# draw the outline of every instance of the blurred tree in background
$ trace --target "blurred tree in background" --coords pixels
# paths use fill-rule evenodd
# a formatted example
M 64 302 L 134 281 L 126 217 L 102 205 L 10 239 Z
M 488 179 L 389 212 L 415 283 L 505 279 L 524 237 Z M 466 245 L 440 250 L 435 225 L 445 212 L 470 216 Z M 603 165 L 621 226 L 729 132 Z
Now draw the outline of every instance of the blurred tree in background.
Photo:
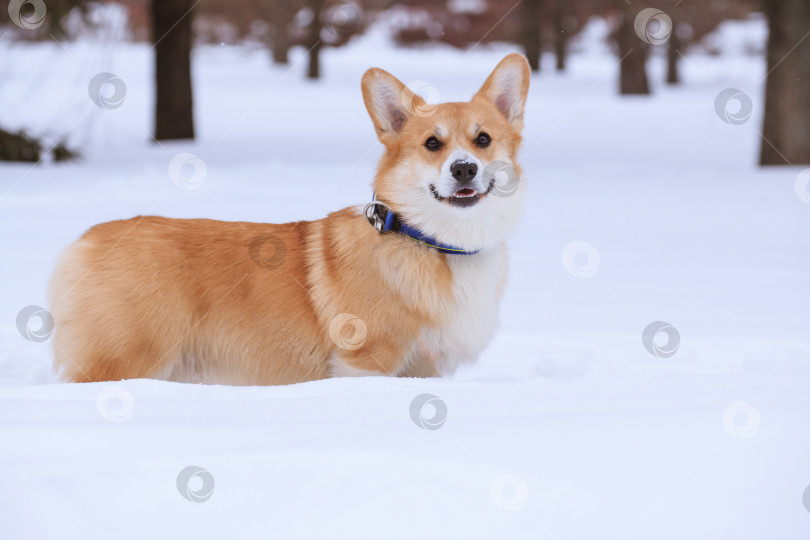
M 646 67 L 647 58 L 649 53 L 649 44 L 644 42 L 637 33 L 635 25 L 636 16 L 641 12 L 638 4 L 630 5 L 624 0 L 615 0 L 613 17 L 616 22 L 613 36 L 616 42 L 619 56 L 619 87 L 621 95 L 645 95 L 650 93 L 650 87 Z
M 569 41 L 585 24 L 592 14 L 591 5 L 601 3 L 584 0 L 523 0 L 519 2 L 461 2 L 449 0 L 406 0 L 397 4 L 411 9 L 406 21 L 395 31 L 394 38 L 398 44 L 405 46 L 429 42 L 445 43 L 461 49 L 496 42 L 516 43 L 522 48 L 533 71 L 538 72 L 543 51 L 553 51 L 556 57 L 557 70 L 565 70 Z
M 690 45 L 699 43 L 710 34 L 716 30 L 721 23 L 730 20 L 744 20 L 750 17 L 758 8 L 758 0 L 663 0 L 653 4 L 666 13 L 672 21 L 672 32 L 666 45 L 667 51 L 667 70 L 666 83 L 671 84 L 679 84 L 681 80 L 679 65 L 681 60 L 686 54 L 687 49 Z
M 620 59 L 620 93 L 624 95 L 650 94 L 650 86 L 646 71 L 646 61 L 655 48 L 666 48 L 667 71 L 666 82 L 672 86 L 681 83 L 680 62 L 690 46 L 701 42 L 722 23 L 729 20 L 746 20 L 757 8 L 756 0 L 659 0 L 654 2 L 647 0 L 628 2 L 624 0 L 614 0 L 600 15 L 615 21 L 613 36 L 617 45 L 617 52 Z M 638 19 L 647 8 L 659 11 L 670 24 L 669 31 L 661 33 L 660 20 L 652 20 L 646 25 L 638 25 Z M 652 43 L 645 42 L 639 34 L 645 31 L 662 36 L 660 44 L 654 38 Z
M 194 139 L 193 105 L 191 74 L 192 25 L 196 0 L 152 0 L 150 4 L 152 20 L 152 41 L 155 52 L 155 140 Z
M 289 50 L 297 46 L 304 47 L 309 53 L 306 75 L 311 78 L 320 78 L 320 52 L 323 47 L 340 47 L 347 44 L 354 35 L 361 33 L 366 28 L 363 4 L 336 0 L 207 0 L 198 5 L 199 21 L 195 28 L 198 40 L 204 42 L 222 43 L 255 40 L 265 44 L 272 55 L 275 64 L 289 64 Z
M 289 64 L 291 49 L 299 47 L 306 51 L 305 76 L 314 80 L 322 76 L 321 51 L 326 47 L 341 47 L 372 24 L 382 24 L 400 47 L 440 42 L 464 50 L 492 43 L 514 43 L 522 49 L 535 73 L 540 71 L 544 56 L 551 53 L 557 71 L 564 71 L 578 34 L 594 16 L 604 19 L 610 29 L 607 38 L 617 57 L 618 88 L 621 95 L 647 95 L 655 85 L 648 79 L 647 60 L 654 56 L 666 62 L 666 84 L 675 85 L 682 83 L 681 63 L 693 46 L 709 54 L 720 53 L 720 46 L 706 39 L 725 21 L 748 19 L 754 12 L 765 12 L 768 22 L 766 94 L 761 164 L 810 163 L 810 13 L 809 0 L 400 0 L 122 0 L 103 4 L 119 3 L 127 9 L 132 39 L 153 42 L 155 58 L 155 136 L 156 140 L 194 138 L 191 54 L 193 43 L 249 43 L 267 47 L 274 64 Z M 64 40 L 72 38 L 70 21 L 78 17 L 92 25 L 92 11 L 100 3 L 83 0 L 47 0 L 48 19 L 36 29 L 21 29 L 5 21 L 3 30 L 15 40 Z M 659 18 L 644 24 L 644 13 L 651 9 L 669 21 L 669 32 L 661 29 Z M 6 148 L 10 147 L 9 133 L 5 131 Z
M 262 15 L 262 20 L 268 25 L 268 35 L 267 44 L 272 53 L 273 61 L 278 64 L 285 64 L 289 62 L 288 52 L 295 42 L 293 38 L 294 31 L 291 27 L 296 14 L 303 8 L 303 2 L 298 0 L 288 0 L 272 1 L 252 0 Z
M 765 109 L 760 160 L 761 165 L 810 164 L 810 2 L 806 0 L 763 0 L 769 23 L 769 35 L 767 51 L 767 75 Z

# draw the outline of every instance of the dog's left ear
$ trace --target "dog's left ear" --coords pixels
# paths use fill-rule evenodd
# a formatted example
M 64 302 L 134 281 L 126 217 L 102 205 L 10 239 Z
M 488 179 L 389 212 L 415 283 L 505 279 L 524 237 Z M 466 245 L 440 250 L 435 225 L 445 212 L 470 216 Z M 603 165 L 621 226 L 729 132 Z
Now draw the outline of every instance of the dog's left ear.
M 495 68 L 475 97 L 480 96 L 490 101 L 505 117 L 515 130 L 520 131 L 523 127 L 523 114 L 528 91 L 531 74 L 529 64 L 523 55 L 514 53 L 505 57 Z

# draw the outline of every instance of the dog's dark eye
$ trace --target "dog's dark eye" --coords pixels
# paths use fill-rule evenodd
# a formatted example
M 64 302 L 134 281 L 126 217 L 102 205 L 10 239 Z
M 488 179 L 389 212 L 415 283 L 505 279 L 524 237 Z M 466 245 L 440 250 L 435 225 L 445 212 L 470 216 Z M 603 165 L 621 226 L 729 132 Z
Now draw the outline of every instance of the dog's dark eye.
M 425 145 L 426 148 L 431 151 L 437 151 L 441 148 L 442 144 L 436 137 L 431 136 L 426 140 Z
M 474 142 L 477 146 L 481 148 L 488 147 L 491 142 L 491 137 L 487 133 L 483 132 L 478 135 Z

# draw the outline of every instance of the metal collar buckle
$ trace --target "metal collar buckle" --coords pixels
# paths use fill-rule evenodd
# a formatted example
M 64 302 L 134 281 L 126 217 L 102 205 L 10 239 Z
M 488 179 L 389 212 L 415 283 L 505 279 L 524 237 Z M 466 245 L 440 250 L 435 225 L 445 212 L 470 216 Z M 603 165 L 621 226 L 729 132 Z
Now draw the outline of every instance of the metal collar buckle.
M 366 218 L 373 227 L 380 233 L 384 232 L 385 227 L 386 217 L 391 208 L 388 205 L 378 200 L 374 200 L 365 205 L 363 212 Z M 385 210 L 385 215 L 381 215 L 378 210 L 378 206 L 382 206 Z

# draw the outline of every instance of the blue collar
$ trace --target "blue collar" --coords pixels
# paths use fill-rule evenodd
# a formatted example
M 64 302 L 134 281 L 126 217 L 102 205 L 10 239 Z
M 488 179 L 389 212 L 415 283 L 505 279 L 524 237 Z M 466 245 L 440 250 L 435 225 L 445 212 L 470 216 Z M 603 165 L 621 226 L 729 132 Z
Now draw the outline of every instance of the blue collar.
M 418 229 L 407 224 L 384 203 L 378 200 L 373 196 L 373 201 L 367 204 L 364 210 L 364 215 L 375 229 L 381 233 L 390 232 L 395 232 L 409 237 L 424 245 L 431 247 L 442 253 L 461 255 L 472 255 L 480 252 L 480 250 L 465 250 L 461 248 L 440 242 L 435 238 L 424 233 Z

